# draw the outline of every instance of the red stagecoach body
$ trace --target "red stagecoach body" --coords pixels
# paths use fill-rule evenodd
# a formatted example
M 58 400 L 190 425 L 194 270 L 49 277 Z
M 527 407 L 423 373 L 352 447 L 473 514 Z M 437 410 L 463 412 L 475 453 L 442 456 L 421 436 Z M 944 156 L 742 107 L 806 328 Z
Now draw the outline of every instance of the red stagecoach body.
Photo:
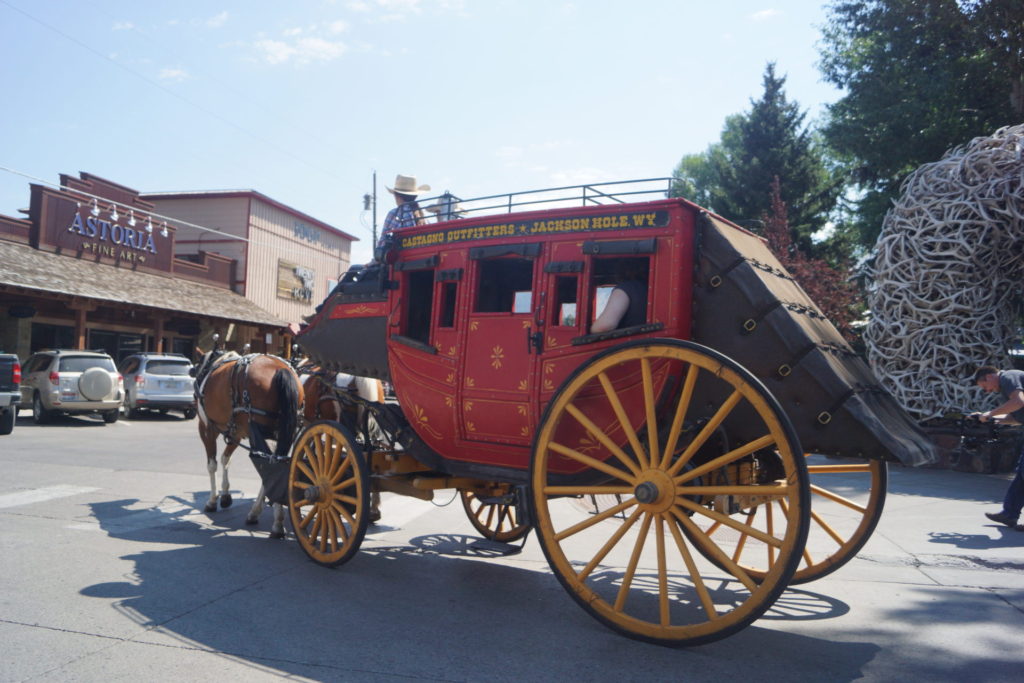
M 563 382 L 587 359 L 626 340 L 653 338 L 692 340 L 722 351 L 747 366 L 778 395 L 806 446 L 817 452 L 920 464 L 932 456 L 927 438 L 879 387 L 866 367 L 771 255 L 760 238 L 682 198 L 656 201 L 554 209 L 456 220 L 399 230 L 388 263 L 343 282 L 297 339 L 306 351 L 326 367 L 391 381 L 406 420 L 420 438 L 413 455 L 446 473 L 522 482 L 529 463 L 532 440 L 544 409 Z M 615 266 L 628 258 L 645 274 L 648 285 L 646 324 L 593 336 L 586 333 L 600 306 L 599 298 L 615 284 Z M 615 379 L 627 399 L 640 390 L 636 376 Z M 600 425 L 616 423 L 602 407 L 592 418 Z M 659 389 L 669 380 L 666 367 L 653 375 Z M 623 400 L 627 410 L 638 410 L 643 401 Z

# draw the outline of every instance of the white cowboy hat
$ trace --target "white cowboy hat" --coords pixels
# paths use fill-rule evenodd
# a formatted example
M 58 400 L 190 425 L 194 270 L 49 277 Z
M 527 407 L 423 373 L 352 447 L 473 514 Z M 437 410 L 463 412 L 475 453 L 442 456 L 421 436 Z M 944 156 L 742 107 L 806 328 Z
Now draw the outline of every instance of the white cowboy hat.
M 389 192 L 394 193 L 415 196 L 419 194 L 430 190 L 430 185 L 421 185 L 417 186 L 417 180 L 415 176 L 407 176 L 398 174 L 394 184 L 394 188 L 386 187 Z

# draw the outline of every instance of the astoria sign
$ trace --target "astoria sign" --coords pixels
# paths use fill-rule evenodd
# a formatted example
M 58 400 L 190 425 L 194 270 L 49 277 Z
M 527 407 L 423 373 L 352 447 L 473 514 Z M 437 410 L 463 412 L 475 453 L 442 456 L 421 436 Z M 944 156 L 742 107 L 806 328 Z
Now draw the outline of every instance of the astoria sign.
M 67 232 L 74 232 L 86 238 L 96 238 L 96 242 L 85 242 L 80 246 L 83 250 L 118 258 L 122 260 L 146 262 L 146 252 L 155 255 L 157 251 L 152 232 L 125 226 L 91 216 L 83 219 L 80 213 L 75 213 Z M 125 248 L 132 250 L 128 252 Z

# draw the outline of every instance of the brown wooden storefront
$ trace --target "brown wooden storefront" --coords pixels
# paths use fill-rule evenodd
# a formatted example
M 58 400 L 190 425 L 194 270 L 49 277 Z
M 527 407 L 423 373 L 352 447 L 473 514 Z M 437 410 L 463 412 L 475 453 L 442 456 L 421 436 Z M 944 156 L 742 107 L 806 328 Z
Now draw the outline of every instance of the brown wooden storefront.
M 236 292 L 236 261 L 213 252 L 175 254 L 175 225 L 153 214 L 153 204 L 139 198 L 139 192 L 83 172 L 79 178 L 62 175 L 59 189 L 32 183 L 30 207 L 24 219 L 0 215 L 0 349 L 23 357 L 40 348 L 103 348 L 117 359 L 138 351 L 176 352 L 191 355 L 196 346 L 208 346 L 214 332 L 233 349 L 248 343 L 254 351 L 286 353 L 290 339 L 287 324 Z

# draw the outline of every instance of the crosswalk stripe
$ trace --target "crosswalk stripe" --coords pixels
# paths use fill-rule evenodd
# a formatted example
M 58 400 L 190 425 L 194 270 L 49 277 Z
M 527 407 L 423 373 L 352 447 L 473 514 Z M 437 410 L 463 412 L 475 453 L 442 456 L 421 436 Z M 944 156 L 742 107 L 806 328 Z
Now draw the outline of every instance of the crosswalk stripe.
M 56 485 L 41 488 L 4 494 L 0 494 L 0 508 L 7 508 L 35 503 L 97 491 L 98 488 L 67 485 Z

